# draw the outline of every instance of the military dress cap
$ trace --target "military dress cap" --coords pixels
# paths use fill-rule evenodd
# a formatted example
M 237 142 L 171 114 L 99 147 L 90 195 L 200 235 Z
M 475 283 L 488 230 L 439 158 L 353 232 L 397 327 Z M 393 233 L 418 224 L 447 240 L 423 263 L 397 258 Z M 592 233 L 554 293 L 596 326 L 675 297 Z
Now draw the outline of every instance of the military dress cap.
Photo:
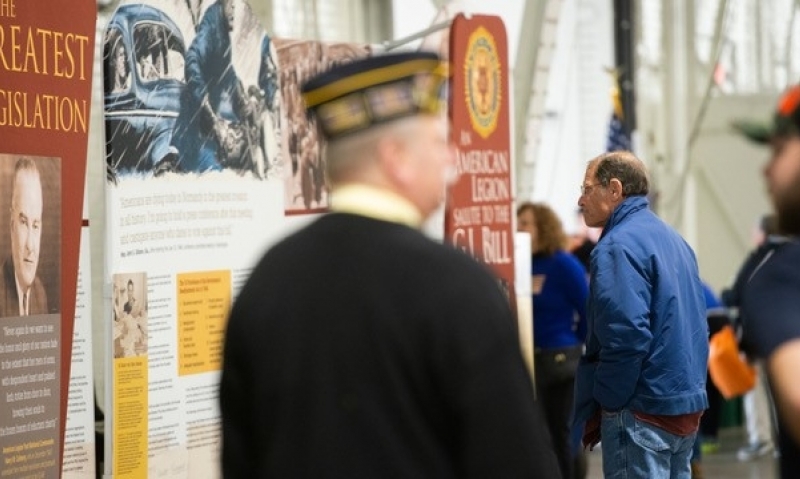
M 733 127 L 753 142 L 761 144 L 769 143 L 774 138 L 800 134 L 800 85 L 795 85 L 790 88 L 780 97 L 771 122 L 762 122 L 751 120 L 737 120 L 732 123 Z
M 309 113 L 316 117 L 323 135 L 329 140 L 338 138 L 361 131 L 373 126 L 416 114 L 434 114 L 440 112 L 445 103 L 443 99 L 447 77 L 447 66 L 437 54 L 429 52 L 405 52 L 370 56 L 337 66 L 312 78 L 302 86 L 301 92 Z

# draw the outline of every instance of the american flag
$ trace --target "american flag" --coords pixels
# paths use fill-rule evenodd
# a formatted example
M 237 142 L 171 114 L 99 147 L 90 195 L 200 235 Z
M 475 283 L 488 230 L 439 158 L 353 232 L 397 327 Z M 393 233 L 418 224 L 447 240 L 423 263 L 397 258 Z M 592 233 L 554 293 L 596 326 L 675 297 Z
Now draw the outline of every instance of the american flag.
M 606 147 L 606 152 L 618 151 L 622 150 L 629 151 L 632 149 L 631 140 L 629 135 L 626 130 L 621 116 L 614 111 L 611 116 L 608 132 Z
M 629 152 L 632 148 L 631 138 L 624 122 L 624 112 L 621 94 L 620 95 L 619 76 L 617 72 L 611 71 L 613 78 L 613 85 L 611 91 L 611 98 L 613 107 L 607 136 L 606 151 L 608 152 L 624 150 Z

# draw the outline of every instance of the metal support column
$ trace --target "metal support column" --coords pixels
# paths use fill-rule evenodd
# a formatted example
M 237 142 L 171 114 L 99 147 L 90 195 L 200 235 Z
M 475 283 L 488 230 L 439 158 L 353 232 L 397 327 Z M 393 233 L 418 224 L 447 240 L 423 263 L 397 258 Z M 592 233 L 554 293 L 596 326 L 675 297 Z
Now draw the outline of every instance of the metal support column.
M 635 40 L 634 33 L 634 0 L 614 0 L 613 4 L 614 14 L 614 38 L 615 62 L 620 88 L 620 96 L 622 104 L 624 117 L 624 127 L 629 137 L 633 138 L 633 134 L 636 130 L 636 94 L 634 78 L 635 70 L 634 44 Z
M 516 176 L 515 180 L 517 198 L 529 198 L 532 192 L 534 170 L 536 161 L 534 157 L 538 144 L 538 136 L 540 132 L 544 106 L 544 97 L 548 79 L 551 54 L 554 48 L 556 20 L 560 11 L 562 0 L 539 0 L 525 2 L 521 29 L 513 74 L 513 95 L 511 99 L 513 107 L 513 152 Z M 548 33 L 550 38 L 544 38 L 545 26 L 549 17 L 553 18 Z

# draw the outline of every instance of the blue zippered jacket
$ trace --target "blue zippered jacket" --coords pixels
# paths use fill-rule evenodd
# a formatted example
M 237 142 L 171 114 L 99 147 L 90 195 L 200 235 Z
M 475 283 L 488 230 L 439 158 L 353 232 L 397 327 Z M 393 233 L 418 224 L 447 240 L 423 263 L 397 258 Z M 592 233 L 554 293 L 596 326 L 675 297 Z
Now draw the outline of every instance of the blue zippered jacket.
M 597 407 L 612 411 L 623 409 L 658 415 L 677 415 L 697 412 L 708 408 L 705 386 L 708 354 L 708 331 L 705 300 L 695 255 L 684 239 L 649 209 L 649 202 L 644 196 L 626 198 L 613 212 L 591 257 L 591 276 L 588 309 L 588 326 L 587 349 L 579 367 L 576 383 L 576 425 L 590 418 Z

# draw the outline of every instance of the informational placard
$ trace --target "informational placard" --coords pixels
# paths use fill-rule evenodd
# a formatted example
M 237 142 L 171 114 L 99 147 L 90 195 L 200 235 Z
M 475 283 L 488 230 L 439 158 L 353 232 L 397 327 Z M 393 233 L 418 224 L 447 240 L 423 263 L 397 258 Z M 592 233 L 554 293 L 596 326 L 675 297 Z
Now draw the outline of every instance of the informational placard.
M 451 124 L 451 137 L 456 147 L 458 180 L 448 191 L 445 215 L 445 238 L 487 264 L 497 273 L 505 290 L 513 297 L 514 273 L 512 163 L 510 144 L 510 127 L 508 50 L 505 28 L 501 19 L 495 16 L 474 15 L 468 19 L 461 13 L 454 18 L 450 31 L 451 86 L 449 108 Z
M 222 357 L 224 334 L 227 315 L 230 309 L 231 291 L 231 277 L 230 270 L 178 274 L 178 288 L 176 294 L 178 310 L 178 320 L 179 376 L 220 370 L 222 366 Z
M 4 317 L 0 329 L 0 473 L 3 478 L 30 477 L 58 477 L 61 473 L 73 338 L 90 106 L 96 3 L 90 0 L 55 0 L 44 2 L 1 0 L 0 5 L 0 176 L 0 316 Z
M 274 38 L 263 29 L 242 0 L 150 0 L 122 2 L 110 19 L 103 41 L 107 181 L 106 186 L 108 239 L 106 271 L 109 287 L 107 351 L 109 359 L 107 383 L 105 474 L 117 478 L 215 478 L 219 476 L 220 422 L 218 391 L 224 331 L 231 304 L 265 249 L 327 208 L 327 193 L 321 157 L 322 146 L 304 112 L 299 85 L 319 71 L 370 52 L 363 46 Z

